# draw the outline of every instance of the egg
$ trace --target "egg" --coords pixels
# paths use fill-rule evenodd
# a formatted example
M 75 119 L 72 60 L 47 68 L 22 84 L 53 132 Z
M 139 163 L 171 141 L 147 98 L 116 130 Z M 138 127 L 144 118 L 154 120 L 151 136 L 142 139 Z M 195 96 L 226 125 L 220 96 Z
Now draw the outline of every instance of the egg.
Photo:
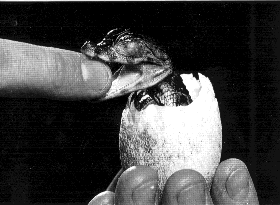
M 161 196 L 164 186 L 168 178 L 175 172 L 182 169 L 190 169 L 198 171 L 205 177 L 207 186 L 210 189 L 213 177 L 216 169 L 220 161 L 222 146 L 222 127 L 218 103 L 210 80 L 205 76 L 199 73 L 199 81 L 191 75 L 193 74 L 182 74 L 181 77 L 193 100 L 193 102 L 187 106 L 170 107 L 168 106 L 160 106 L 153 104 L 149 105 L 146 109 L 139 111 L 134 107 L 134 103 L 128 103 L 122 114 L 119 136 L 119 146 L 121 163 L 123 168 L 126 169 L 132 166 L 141 165 L 149 166 L 157 170 L 159 178 L 158 184 L 159 188 L 159 198 Z

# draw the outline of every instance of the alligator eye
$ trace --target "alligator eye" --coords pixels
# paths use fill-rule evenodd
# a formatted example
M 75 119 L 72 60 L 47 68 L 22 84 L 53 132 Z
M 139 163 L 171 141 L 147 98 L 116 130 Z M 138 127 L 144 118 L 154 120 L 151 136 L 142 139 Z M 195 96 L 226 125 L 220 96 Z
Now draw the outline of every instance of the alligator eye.
M 119 41 L 119 39 L 123 37 L 125 35 L 130 33 L 129 30 L 130 29 L 117 28 L 115 29 L 114 29 L 108 32 L 104 39 L 111 40 L 109 41 L 115 42 Z

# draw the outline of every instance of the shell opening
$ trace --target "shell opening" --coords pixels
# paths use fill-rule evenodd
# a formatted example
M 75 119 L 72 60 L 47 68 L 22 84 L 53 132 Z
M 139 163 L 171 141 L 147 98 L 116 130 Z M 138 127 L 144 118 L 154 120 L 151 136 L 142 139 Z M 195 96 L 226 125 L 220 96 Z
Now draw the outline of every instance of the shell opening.
M 182 74 L 180 75 L 183 80 L 183 82 L 186 88 L 189 92 L 189 96 L 190 95 L 192 100 L 194 101 L 198 96 L 201 89 L 201 85 L 200 81 L 196 79 L 193 75 L 194 74 Z

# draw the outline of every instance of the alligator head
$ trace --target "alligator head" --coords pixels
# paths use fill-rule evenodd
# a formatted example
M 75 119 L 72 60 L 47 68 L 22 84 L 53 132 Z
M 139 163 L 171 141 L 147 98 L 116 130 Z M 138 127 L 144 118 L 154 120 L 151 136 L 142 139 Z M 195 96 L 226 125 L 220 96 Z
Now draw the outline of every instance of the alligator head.
M 160 82 L 172 73 L 172 67 L 170 59 L 165 52 L 164 52 L 151 41 L 144 37 L 133 33 L 127 29 L 114 29 L 107 33 L 107 34 L 102 41 L 95 45 L 88 41 L 81 47 L 81 52 L 89 58 L 95 60 L 101 61 L 109 65 L 110 69 L 113 64 L 119 65 L 118 71 L 114 71 L 112 85 L 109 91 L 104 96 L 99 99 L 101 101 L 117 97 L 131 93 L 135 91 L 145 89 L 153 86 Z

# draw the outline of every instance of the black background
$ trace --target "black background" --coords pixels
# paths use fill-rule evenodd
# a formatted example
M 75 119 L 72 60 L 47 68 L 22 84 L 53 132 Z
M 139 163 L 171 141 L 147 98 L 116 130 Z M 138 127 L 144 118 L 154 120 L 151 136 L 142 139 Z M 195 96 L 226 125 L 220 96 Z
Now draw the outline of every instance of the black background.
M 256 187 L 261 204 L 273 204 L 280 203 L 279 156 L 280 145 L 279 140 L 280 128 L 280 90 L 279 86 L 280 74 L 279 59 L 280 5 L 276 3 L 190 2 L 117 2 L 19 3 L 6 3 L 0 2 L 0 37 L 34 44 L 78 51 L 86 40 L 99 41 L 110 30 L 119 26 L 132 28 L 157 40 L 167 51 L 178 69 L 198 71 L 209 77 L 213 84 L 220 107 L 223 129 L 223 145 L 222 160 L 235 157 L 243 160 L 247 165 Z M 0 202 L 18 202 L 22 204 L 41 203 L 64 203 L 87 204 L 93 196 L 105 189 L 120 168 L 118 148 L 118 136 L 121 114 L 126 102 L 127 95 L 101 104 L 93 104 L 89 101 L 58 101 L 54 99 L 1 99 L 0 114 L 0 145 L 1 149 L 0 174 Z

